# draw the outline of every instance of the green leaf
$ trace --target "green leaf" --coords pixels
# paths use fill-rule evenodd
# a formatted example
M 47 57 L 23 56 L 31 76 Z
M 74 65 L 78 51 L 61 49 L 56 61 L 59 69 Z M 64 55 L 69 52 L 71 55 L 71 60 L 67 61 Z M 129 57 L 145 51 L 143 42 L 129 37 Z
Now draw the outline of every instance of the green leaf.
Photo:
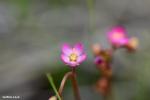
M 46 75 L 54 91 L 59 100 L 61 100 L 61 97 L 60 97 L 55 85 L 52 77 L 48 72 Z

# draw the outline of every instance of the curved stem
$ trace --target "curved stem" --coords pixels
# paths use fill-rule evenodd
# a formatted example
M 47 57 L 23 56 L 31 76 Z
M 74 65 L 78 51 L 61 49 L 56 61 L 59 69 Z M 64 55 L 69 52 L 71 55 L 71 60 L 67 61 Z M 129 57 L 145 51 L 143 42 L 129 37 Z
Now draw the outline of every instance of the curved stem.
M 70 78 L 72 74 L 72 72 L 69 72 L 65 74 L 61 82 L 61 84 L 58 92 L 61 97 L 62 97 L 62 93 L 66 82 L 68 78 Z
M 74 67 L 71 72 L 66 73 L 63 78 L 58 92 L 61 97 L 62 97 L 62 93 L 64 89 L 64 87 L 66 83 L 67 80 L 70 79 L 71 79 L 72 84 L 74 92 L 75 100 L 80 100 L 79 90 L 78 87 L 76 77 L 76 73 Z

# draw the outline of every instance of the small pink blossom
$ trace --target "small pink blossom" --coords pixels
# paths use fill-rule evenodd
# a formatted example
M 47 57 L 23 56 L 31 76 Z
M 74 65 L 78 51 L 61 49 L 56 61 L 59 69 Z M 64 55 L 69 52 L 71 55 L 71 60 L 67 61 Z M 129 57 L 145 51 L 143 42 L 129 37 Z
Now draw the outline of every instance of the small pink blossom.
M 64 63 L 72 67 L 76 67 L 77 66 L 86 59 L 86 55 L 83 50 L 83 45 L 80 43 L 77 44 L 73 47 L 71 47 L 71 46 L 67 44 L 63 44 L 62 49 L 62 51 L 61 58 Z
M 98 57 L 94 57 L 96 58 L 94 60 L 95 64 L 100 64 L 104 63 L 104 58 L 100 56 L 96 56 Z
M 108 32 L 108 38 L 111 43 L 113 46 L 118 46 L 116 47 L 120 46 L 118 47 L 126 45 L 129 41 L 129 38 L 127 37 L 127 33 L 124 27 L 120 26 L 115 26 L 117 27 L 112 28 L 112 30 Z

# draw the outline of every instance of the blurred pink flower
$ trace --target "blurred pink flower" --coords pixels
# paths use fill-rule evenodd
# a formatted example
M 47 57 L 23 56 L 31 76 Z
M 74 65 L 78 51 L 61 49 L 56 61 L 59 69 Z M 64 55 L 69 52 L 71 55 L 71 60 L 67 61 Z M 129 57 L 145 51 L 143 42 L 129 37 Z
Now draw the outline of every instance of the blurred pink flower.
M 127 37 L 127 33 L 124 27 L 120 26 L 115 26 L 117 27 L 112 28 L 112 30 L 108 32 L 108 38 L 111 43 L 113 46 L 118 46 L 116 47 L 120 46 L 118 47 L 126 45 L 129 41 L 129 38 Z
M 94 60 L 95 64 L 100 64 L 104 63 L 104 58 L 100 56 L 96 56 L 98 57 L 94 57 L 96 58 Z
M 62 51 L 61 58 L 64 63 L 72 67 L 76 67 L 77 66 L 86 59 L 86 55 L 83 50 L 83 45 L 81 43 L 77 43 L 79 44 L 76 44 L 73 48 L 67 44 L 63 44 L 62 49 Z

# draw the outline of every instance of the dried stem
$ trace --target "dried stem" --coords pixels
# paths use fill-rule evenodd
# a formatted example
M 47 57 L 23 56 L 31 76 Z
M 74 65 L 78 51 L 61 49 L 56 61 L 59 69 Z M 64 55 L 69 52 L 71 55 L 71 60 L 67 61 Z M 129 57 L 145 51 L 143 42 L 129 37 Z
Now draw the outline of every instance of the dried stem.
M 62 98 L 62 93 L 64 89 L 65 84 L 68 79 L 71 79 L 72 84 L 74 92 L 75 100 L 80 100 L 79 90 L 76 78 L 76 73 L 74 68 L 73 67 L 72 71 L 65 74 L 62 81 L 58 92 L 59 92 L 59 94 Z

